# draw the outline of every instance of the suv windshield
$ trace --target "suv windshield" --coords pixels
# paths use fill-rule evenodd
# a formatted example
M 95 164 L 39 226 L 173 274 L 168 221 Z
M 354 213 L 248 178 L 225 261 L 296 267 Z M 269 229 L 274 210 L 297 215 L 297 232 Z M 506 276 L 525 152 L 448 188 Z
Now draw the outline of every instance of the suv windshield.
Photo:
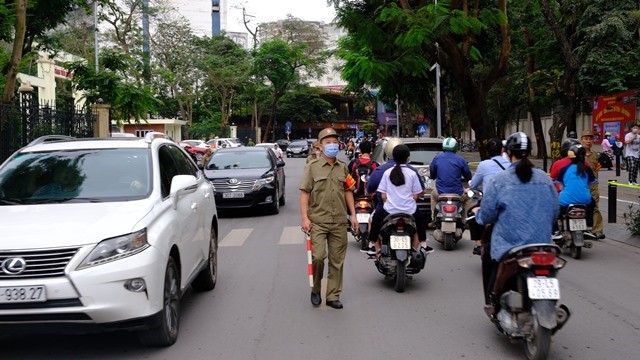
M 0 171 L 0 199 L 5 203 L 16 203 L 29 204 L 55 202 L 85 202 L 118 201 L 141 199 L 148 196 L 151 188 L 151 169 L 148 149 L 92 149 L 88 150 L 77 150 L 45 152 L 23 153 L 10 160 Z
M 290 146 L 299 146 L 301 147 L 309 145 L 307 144 L 309 143 L 305 140 L 297 140 L 290 143 Z
M 251 169 L 270 168 L 271 164 L 268 153 L 265 151 L 239 151 L 235 152 L 215 152 L 207 166 L 207 170 L 219 170 L 242 169 Z
M 410 164 L 423 165 L 429 164 L 434 160 L 435 156 L 442 152 L 441 145 L 439 144 L 433 144 L 416 143 L 412 144 L 407 144 L 410 150 Z

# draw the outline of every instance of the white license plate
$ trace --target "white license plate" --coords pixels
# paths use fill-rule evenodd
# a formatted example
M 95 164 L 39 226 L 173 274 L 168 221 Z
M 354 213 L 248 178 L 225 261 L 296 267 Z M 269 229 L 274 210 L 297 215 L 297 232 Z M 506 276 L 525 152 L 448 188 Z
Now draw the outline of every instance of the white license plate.
M 583 231 L 587 230 L 587 228 L 586 219 L 569 219 L 569 230 L 572 231 Z
M 560 294 L 559 283 L 558 279 L 554 278 L 537 277 L 535 278 L 527 278 L 527 284 L 529 297 L 532 299 L 539 299 L 556 300 L 560 299 Z
M 410 237 L 408 236 L 399 236 L 391 235 L 390 238 L 390 243 L 391 249 L 398 250 L 406 250 L 410 249 Z
M 356 216 L 358 223 L 368 223 L 370 216 L 370 214 L 366 213 L 357 213 Z
M 228 193 L 223 193 L 223 198 L 227 199 L 234 198 L 244 198 L 244 193 L 242 192 L 232 192 Z
M 47 300 L 46 295 L 45 286 L 17 286 L 15 287 L 0 287 L 0 303 L 12 303 L 35 302 L 43 302 Z
M 455 232 L 456 228 L 456 223 L 452 222 L 442 222 L 441 225 L 441 231 L 446 232 Z

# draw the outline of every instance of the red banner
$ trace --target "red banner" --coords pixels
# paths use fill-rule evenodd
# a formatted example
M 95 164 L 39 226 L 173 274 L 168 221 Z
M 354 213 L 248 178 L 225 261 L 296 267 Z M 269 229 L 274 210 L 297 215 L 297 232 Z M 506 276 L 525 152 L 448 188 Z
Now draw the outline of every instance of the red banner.
M 621 93 L 597 97 L 593 102 L 593 119 L 592 124 L 594 135 L 594 143 L 600 144 L 604 136 L 604 133 L 609 132 L 613 136 L 619 133 L 622 140 L 625 134 L 630 131 L 631 126 L 636 122 L 636 91 L 629 91 Z

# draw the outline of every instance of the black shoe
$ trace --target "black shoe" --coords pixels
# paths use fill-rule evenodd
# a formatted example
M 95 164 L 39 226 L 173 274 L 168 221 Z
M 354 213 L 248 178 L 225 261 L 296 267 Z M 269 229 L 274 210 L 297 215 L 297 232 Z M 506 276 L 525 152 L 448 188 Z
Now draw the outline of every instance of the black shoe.
M 374 255 L 375 253 L 375 248 L 373 247 L 366 247 L 362 249 L 360 249 L 360 252 L 368 254 L 370 254 L 372 251 Z
M 584 236 L 594 239 L 598 239 L 599 238 L 598 235 L 595 234 L 591 231 L 585 231 L 584 234 Z
M 482 245 L 477 245 L 479 246 L 475 246 L 473 250 L 473 254 L 476 255 L 481 255 Z
M 320 293 L 315 293 L 311 292 L 310 300 L 311 300 L 312 305 L 317 306 L 318 306 L 322 303 L 322 299 Z
M 604 232 L 595 232 L 597 233 L 593 234 L 597 236 L 597 239 L 605 239 L 606 236 L 602 233 Z
M 426 255 L 433 253 L 435 251 L 432 247 L 428 246 L 422 246 L 421 248 Z
M 342 309 L 343 307 L 342 303 L 338 300 L 333 300 L 335 301 L 326 301 L 326 305 L 332 308 L 337 309 Z

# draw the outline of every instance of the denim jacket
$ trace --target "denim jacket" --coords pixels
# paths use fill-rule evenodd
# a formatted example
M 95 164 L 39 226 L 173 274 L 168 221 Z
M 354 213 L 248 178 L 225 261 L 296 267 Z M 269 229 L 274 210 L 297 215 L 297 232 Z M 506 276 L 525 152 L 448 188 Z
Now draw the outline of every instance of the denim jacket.
M 498 261 L 512 248 L 517 246 L 534 243 L 551 243 L 552 226 L 559 213 L 559 205 L 558 196 L 551 180 L 542 170 L 534 168 L 531 180 L 525 184 L 520 181 L 515 172 L 517 163 L 513 163 L 508 169 L 492 177 L 486 185 L 480 209 L 476 215 L 476 219 L 479 224 L 494 224 L 491 240 L 491 259 Z

